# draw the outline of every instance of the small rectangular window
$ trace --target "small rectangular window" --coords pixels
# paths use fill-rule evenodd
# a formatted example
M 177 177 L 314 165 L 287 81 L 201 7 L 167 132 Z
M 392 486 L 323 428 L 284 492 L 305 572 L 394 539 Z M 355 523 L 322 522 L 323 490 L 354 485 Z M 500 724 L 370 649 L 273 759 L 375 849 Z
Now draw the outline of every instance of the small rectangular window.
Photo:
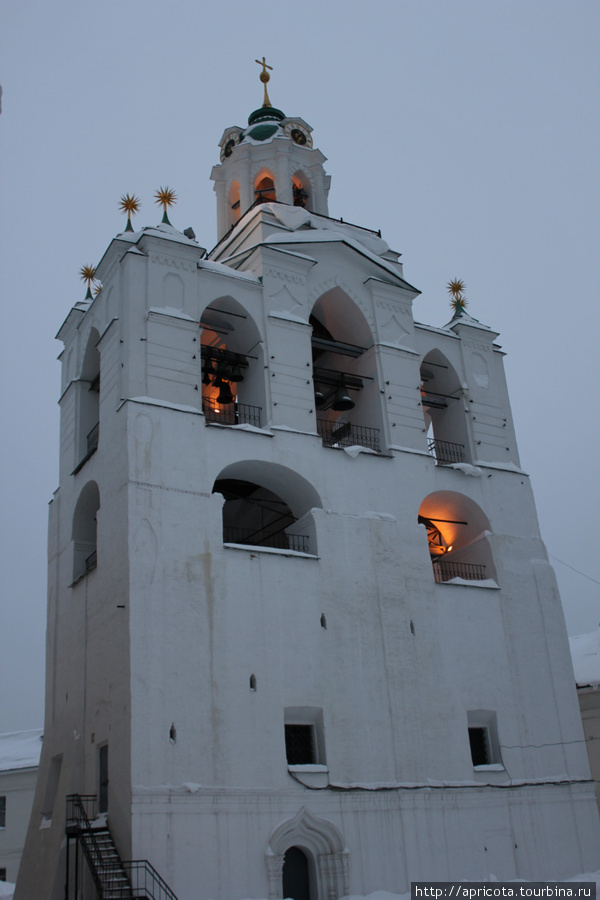
M 315 707 L 287 707 L 284 711 L 284 725 L 286 758 L 288 766 L 318 765 L 325 766 L 326 762 L 323 715 L 322 709 Z
M 7 875 L 7 871 L 6 868 L 0 868 L 0 882 L 6 882 Z
M 316 763 L 315 741 L 314 728 L 311 724 L 285 724 L 285 733 L 286 755 L 288 765 L 295 765 L 312 764 Z
M 483 765 L 487 765 L 491 763 L 488 731 L 486 727 L 473 727 L 468 729 L 470 746 L 472 761 L 474 766 Z
M 6 824 L 6 796 L 0 796 L 0 828 L 5 828 Z
M 473 767 L 493 766 L 498 767 L 502 763 L 501 759 L 497 720 L 495 711 L 491 710 L 480 709 L 468 711 L 467 716 L 468 736 L 472 763 Z

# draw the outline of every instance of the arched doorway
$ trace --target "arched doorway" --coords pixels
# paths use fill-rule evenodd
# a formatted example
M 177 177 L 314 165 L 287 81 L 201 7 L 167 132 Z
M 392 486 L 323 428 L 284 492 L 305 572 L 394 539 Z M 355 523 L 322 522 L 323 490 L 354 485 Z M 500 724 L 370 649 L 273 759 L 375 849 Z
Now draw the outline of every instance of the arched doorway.
M 348 852 L 341 834 L 331 822 L 314 816 L 303 806 L 294 817 L 279 824 L 273 831 L 269 840 L 266 856 L 269 888 L 268 900 L 277 900 L 283 896 L 297 900 L 317 900 L 328 897 L 341 897 L 349 894 L 348 871 Z M 298 885 L 287 881 L 293 876 L 299 878 Z M 306 872 L 308 876 L 308 892 L 306 888 Z M 300 894 L 303 883 L 305 892 Z
M 292 900 L 311 900 L 309 861 L 306 854 L 300 847 L 292 846 L 285 852 L 282 873 L 282 898 L 292 898 Z

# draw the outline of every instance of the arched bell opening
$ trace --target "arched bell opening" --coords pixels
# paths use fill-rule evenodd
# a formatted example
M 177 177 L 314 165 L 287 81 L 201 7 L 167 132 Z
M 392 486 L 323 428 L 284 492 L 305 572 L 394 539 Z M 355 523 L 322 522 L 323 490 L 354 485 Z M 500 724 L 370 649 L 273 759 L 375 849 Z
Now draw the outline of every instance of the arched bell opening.
M 82 489 L 76 504 L 73 517 L 72 533 L 73 549 L 73 582 L 77 581 L 97 567 L 97 513 L 100 507 L 100 499 L 98 486 L 95 481 L 90 481 Z
M 336 287 L 322 295 L 314 306 L 309 320 L 312 328 L 313 379 L 318 430 L 325 446 L 335 447 L 362 446 L 379 452 L 382 423 L 381 404 L 373 337 L 366 319 L 355 303 L 340 288 Z
M 229 190 L 227 203 L 228 217 L 228 226 L 231 227 L 239 220 L 241 214 L 240 203 L 240 185 L 238 181 L 234 180 L 231 185 Z
M 207 422 L 228 425 L 244 424 L 260 427 L 265 394 L 262 343 L 258 328 L 245 309 L 230 296 L 212 302 L 204 309 L 201 319 L 201 366 L 202 408 Z
M 254 189 L 255 203 L 273 202 L 277 200 L 273 174 L 269 171 L 263 170 L 256 176 L 254 183 Z
M 467 421 L 463 403 L 463 391 L 458 374 L 443 354 L 437 350 L 432 350 L 424 358 L 420 367 L 421 385 L 421 399 L 427 434 L 428 448 L 439 466 L 463 462 L 471 462 L 472 457 L 468 437 Z
M 299 846 L 291 846 L 286 850 L 283 858 L 282 875 L 282 897 L 294 900 L 317 900 L 317 883 L 315 862 L 310 850 Z
M 99 404 L 100 382 L 100 354 L 97 347 L 100 338 L 97 330 L 92 328 L 88 337 L 82 363 L 78 384 L 77 423 L 77 460 L 80 466 L 97 450 L 99 439 Z
M 488 538 L 491 532 L 490 524 L 485 514 L 473 500 L 457 492 L 439 491 L 426 496 L 419 509 L 418 522 L 425 526 L 435 581 L 440 583 L 458 579 L 468 581 L 496 580 L 496 574 Z
M 292 201 L 294 206 L 304 208 L 309 211 L 313 211 L 312 194 L 312 187 L 310 181 L 304 172 L 298 171 L 292 177 Z
M 223 542 L 316 554 L 316 534 L 311 509 L 322 506 L 319 496 L 309 483 L 286 467 L 258 461 L 245 461 L 228 466 L 220 473 L 213 486 L 213 493 L 219 493 L 224 497 L 223 514 Z

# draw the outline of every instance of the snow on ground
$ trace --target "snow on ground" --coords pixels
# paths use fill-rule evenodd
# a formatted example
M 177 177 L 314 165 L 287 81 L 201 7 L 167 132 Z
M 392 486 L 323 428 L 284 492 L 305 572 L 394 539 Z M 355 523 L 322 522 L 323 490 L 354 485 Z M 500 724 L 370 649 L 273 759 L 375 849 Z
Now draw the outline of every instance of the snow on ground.
M 0 771 L 6 771 L 14 769 L 34 768 L 39 765 L 43 734 L 42 729 L 28 731 L 0 734 Z M 4 896 L 0 892 L 0 897 Z
M 12 900 L 13 895 L 15 887 L 14 883 L 6 882 L 0 882 L 0 897 L 3 900 Z
M 600 627 L 593 632 L 571 637 L 569 639 L 575 677 L 576 682 L 578 686 L 592 686 L 596 687 L 600 685 Z

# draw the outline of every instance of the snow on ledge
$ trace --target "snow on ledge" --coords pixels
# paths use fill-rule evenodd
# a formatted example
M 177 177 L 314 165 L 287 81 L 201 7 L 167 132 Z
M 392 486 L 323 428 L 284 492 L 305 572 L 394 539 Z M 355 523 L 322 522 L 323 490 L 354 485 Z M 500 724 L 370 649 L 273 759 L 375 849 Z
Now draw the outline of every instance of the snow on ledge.
M 265 553 L 284 556 L 289 556 L 312 559 L 318 559 L 319 557 L 313 554 L 287 549 L 272 548 L 260 545 L 242 544 L 231 542 L 224 542 L 222 546 L 231 549 L 248 551 L 254 553 Z
M 196 322 L 196 320 L 179 309 L 167 306 L 165 307 L 150 307 L 148 310 L 148 314 L 164 315 L 180 319 L 191 322 Z
M 345 447 L 340 448 L 336 448 L 334 444 L 334 449 L 342 449 L 346 454 L 352 458 L 356 458 L 359 454 L 364 453 L 379 456 L 377 455 L 381 455 L 376 451 L 371 448 L 368 448 L 361 445 L 353 445 Z
M 467 475 L 475 477 L 481 477 L 482 473 L 482 469 L 476 466 L 471 465 L 466 463 L 452 463 L 450 464 L 445 464 L 442 468 L 459 470 L 460 471 Z
M 309 325 L 308 321 L 304 318 L 296 315 L 286 310 L 277 311 L 273 310 L 268 313 L 268 318 L 274 318 L 289 321 L 307 326 Z
M 129 397 L 125 402 L 133 402 L 146 404 L 178 411 L 194 413 L 194 414 L 201 415 L 201 411 L 196 407 L 168 402 L 147 396 Z
M 241 431 L 246 431 L 260 434 L 272 437 L 274 436 L 272 431 L 267 428 L 262 428 L 245 423 L 231 424 L 211 420 L 207 423 L 209 427 L 223 428 Z
M 494 579 L 483 579 L 479 580 L 475 579 L 464 579 L 457 576 L 446 581 L 436 583 L 443 585 L 457 585 L 471 587 L 479 587 L 497 589 L 499 590 L 499 586 Z
M 474 465 L 483 468 L 493 469 L 503 471 L 508 471 L 527 476 L 527 473 L 513 463 L 494 462 L 477 459 L 473 461 Z

